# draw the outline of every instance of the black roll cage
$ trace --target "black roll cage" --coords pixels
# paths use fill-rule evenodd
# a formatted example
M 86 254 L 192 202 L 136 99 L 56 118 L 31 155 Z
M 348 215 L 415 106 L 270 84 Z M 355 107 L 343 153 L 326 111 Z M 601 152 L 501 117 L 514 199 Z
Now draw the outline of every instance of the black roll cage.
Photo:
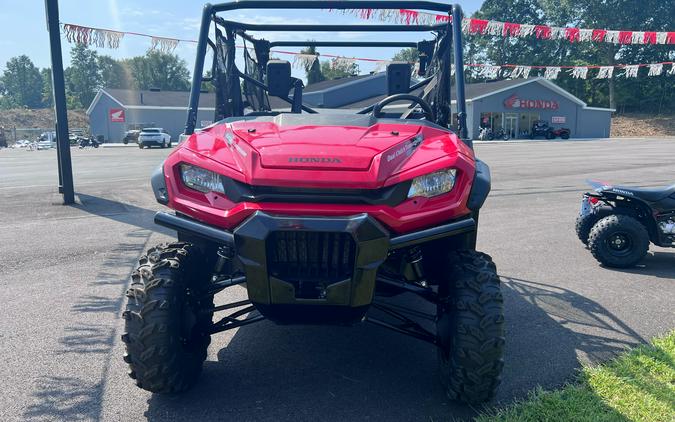
M 262 31 L 337 32 L 341 31 L 358 32 L 438 32 L 447 35 L 439 40 L 440 50 L 439 64 L 448 72 L 438 83 L 441 92 L 438 98 L 442 109 L 441 124 L 447 127 L 451 123 L 450 69 L 451 63 L 448 44 L 451 40 L 454 56 L 457 105 L 458 134 L 468 145 L 473 146 L 467 135 L 461 24 L 454 24 L 462 21 L 462 11 L 459 5 L 428 1 L 395 1 L 373 0 L 364 1 L 304 0 L 279 1 L 275 0 L 240 0 L 221 4 L 206 4 L 203 9 L 185 130 L 186 135 L 192 135 L 195 129 L 202 81 L 207 80 L 203 75 L 207 46 L 214 48 L 214 62 L 215 58 L 216 45 L 209 37 L 210 26 L 213 22 L 217 34 L 221 33 L 218 25 L 224 29 L 230 43 L 229 47 L 233 48 L 233 36 L 237 35 L 248 41 L 259 41 L 244 32 L 247 30 Z M 242 9 L 333 9 L 341 10 L 354 9 L 402 9 L 400 8 L 447 13 L 453 21 L 432 25 L 334 25 L 274 24 L 251 24 L 229 21 L 217 16 L 218 13 Z M 270 47 L 280 46 L 299 47 L 310 46 L 325 47 L 419 47 L 423 43 L 403 42 L 333 41 L 274 41 L 268 43 Z M 236 76 L 261 89 L 268 89 L 263 83 L 238 70 Z M 288 97 L 279 97 L 292 105 L 295 110 L 301 109 L 310 113 L 317 112 L 306 106 L 296 103 Z M 428 78 L 410 87 L 409 93 L 426 85 L 434 78 Z M 372 111 L 372 105 L 358 112 L 364 114 Z

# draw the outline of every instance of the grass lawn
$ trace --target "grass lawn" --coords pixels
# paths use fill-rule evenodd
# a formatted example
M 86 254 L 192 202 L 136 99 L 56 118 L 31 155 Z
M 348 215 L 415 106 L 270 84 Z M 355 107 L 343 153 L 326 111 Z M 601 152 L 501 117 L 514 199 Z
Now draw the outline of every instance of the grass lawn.
M 653 340 L 651 345 L 640 346 L 601 366 L 583 368 L 577 383 L 555 391 L 537 390 L 526 400 L 504 409 L 479 416 L 476 420 L 480 422 L 507 421 L 598 421 L 675 422 L 675 330 L 669 334 Z

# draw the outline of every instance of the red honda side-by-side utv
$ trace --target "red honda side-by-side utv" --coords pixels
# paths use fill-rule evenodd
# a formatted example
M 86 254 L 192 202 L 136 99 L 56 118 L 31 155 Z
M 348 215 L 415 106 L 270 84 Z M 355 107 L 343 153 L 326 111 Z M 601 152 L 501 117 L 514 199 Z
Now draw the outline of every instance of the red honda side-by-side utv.
M 151 248 L 141 259 L 127 292 L 124 340 L 129 373 L 140 388 L 159 393 L 184 391 L 197 382 L 212 334 L 248 325 L 266 318 L 280 324 L 347 325 L 368 322 L 432 343 L 437 347 L 441 379 L 450 398 L 471 403 L 489 400 L 498 385 L 503 364 L 504 322 L 500 281 L 491 257 L 475 250 L 479 211 L 490 190 L 490 168 L 476 158 L 471 141 L 467 139 L 461 35 L 461 8 L 449 4 L 425 1 L 242 1 L 204 7 L 184 140 L 151 177 L 156 200 L 174 211 L 156 213 L 155 223 L 176 230 L 178 241 Z M 414 77 L 409 63 L 390 63 L 386 73 L 388 96 L 361 111 L 315 110 L 302 103 L 303 83 L 292 76 L 289 62 L 269 59 L 273 47 L 416 47 L 421 55 Z M 434 24 L 394 25 L 326 25 L 248 24 L 227 20 L 227 12 L 237 9 L 281 9 L 414 9 L 446 14 Z M 413 42 L 391 41 L 269 41 L 249 35 L 275 31 L 325 32 L 332 31 L 429 33 L 429 39 Z M 207 48 L 213 49 L 212 83 L 216 90 L 216 124 L 194 132 Z M 249 300 L 214 306 L 214 294 L 237 285 L 245 286 Z M 432 304 L 436 311 L 413 309 L 393 297 L 405 294 L 419 296 Z M 452 125 L 451 69 L 455 69 L 456 125 Z M 286 110 L 271 109 L 270 96 L 289 104 Z M 244 71 L 234 59 L 237 53 L 243 54 Z M 390 107 L 395 102 L 408 102 L 409 108 Z

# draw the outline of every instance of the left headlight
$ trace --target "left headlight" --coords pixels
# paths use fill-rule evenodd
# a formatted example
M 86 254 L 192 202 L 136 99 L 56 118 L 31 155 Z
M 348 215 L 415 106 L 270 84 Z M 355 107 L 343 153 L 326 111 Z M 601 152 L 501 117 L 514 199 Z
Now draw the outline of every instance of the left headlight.
M 439 171 L 415 178 L 412 183 L 408 193 L 408 198 L 417 197 L 432 197 L 449 192 L 453 189 L 456 176 L 456 169 L 446 169 Z
M 205 193 L 212 192 L 216 192 L 224 194 L 224 188 L 219 174 L 202 168 L 186 164 L 181 164 L 180 167 L 181 178 L 186 187 Z

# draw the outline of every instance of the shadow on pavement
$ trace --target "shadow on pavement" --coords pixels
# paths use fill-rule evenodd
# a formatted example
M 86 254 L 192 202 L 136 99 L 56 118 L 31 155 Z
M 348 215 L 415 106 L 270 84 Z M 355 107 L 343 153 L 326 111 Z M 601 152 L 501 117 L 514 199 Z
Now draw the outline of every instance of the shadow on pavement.
M 73 323 L 64 328 L 64 334 L 58 340 L 59 348 L 54 352 L 59 360 L 65 355 L 100 355 L 100 366 L 101 374 L 95 383 L 85 379 L 52 375 L 41 376 L 36 382 L 37 387 L 33 395 L 35 404 L 29 405 L 23 416 L 27 419 L 72 420 L 99 420 L 102 411 L 104 390 L 109 378 L 110 359 L 121 359 L 121 356 L 113 355 L 112 351 L 120 334 L 116 327 L 125 299 L 124 292 L 131 274 L 152 232 L 141 228 L 132 228 L 126 235 L 127 241 L 118 244 L 111 248 L 94 279 L 87 284 L 90 289 L 82 289 L 83 294 L 75 298 L 70 310 L 74 314 L 81 314 L 81 317 L 73 319 Z M 114 296 L 102 296 L 86 293 L 98 286 L 119 287 Z M 92 313 L 105 316 L 96 323 L 88 321 Z M 121 214 L 115 218 L 129 218 Z M 114 376 L 127 376 L 122 373 Z M 73 368 L 73 372 L 77 373 L 77 368 Z
M 76 194 L 80 202 L 71 206 L 75 208 L 97 216 L 104 217 L 119 222 L 135 226 L 142 229 L 158 232 L 163 234 L 175 236 L 175 232 L 154 223 L 154 216 L 156 211 L 136 206 L 131 204 L 82 193 Z
M 201 380 L 194 389 L 181 396 L 151 396 L 145 416 L 151 420 L 160 420 L 170 415 L 179 419 L 190 419 L 196 416 L 254 420 L 335 420 L 358 419 L 385 420 L 428 420 L 469 419 L 480 410 L 447 401 L 437 378 L 435 352 L 433 346 L 369 325 L 359 325 L 353 328 L 280 326 L 265 322 L 240 329 L 225 348 L 218 350 L 218 362 L 206 362 Z M 492 405 L 509 403 L 537 386 L 552 388 L 571 380 L 581 361 L 597 362 L 605 360 L 628 347 L 644 342 L 639 335 L 599 304 L 567 289 L 503 276 L 507 327 L 506 362 L 502 385 Z
M 496 399 L 501 405 L 524 396 L 535 387 L 554 388 L 573 380 L 581 363 L 593 364 L 605 361 L 628 348 L 646 342 L 643 338 L 600 304 L 568 289 L 502 275 L 506 310 L 507 334 L 505 365 L 502 387 Z
M 92 385 L 84 380 L 74 377 L 66 377 L 44 376 L 37 381 L 36 388 L 34 395 L 36 404 L 30 405 L 23 414 L 23 418 L 28 419 L 47 420 L 90 420 L 96 417 L 102 396 L 103 384 Z
M 675 279 L 675 253 L 671 252 L 661 252 L 658 251 L 648 254 L 636 267 L 623 269 L 604 267 L 608 270 L 613 271 L 624 272 L 634 274 L 646 275 L 673 280 Z

